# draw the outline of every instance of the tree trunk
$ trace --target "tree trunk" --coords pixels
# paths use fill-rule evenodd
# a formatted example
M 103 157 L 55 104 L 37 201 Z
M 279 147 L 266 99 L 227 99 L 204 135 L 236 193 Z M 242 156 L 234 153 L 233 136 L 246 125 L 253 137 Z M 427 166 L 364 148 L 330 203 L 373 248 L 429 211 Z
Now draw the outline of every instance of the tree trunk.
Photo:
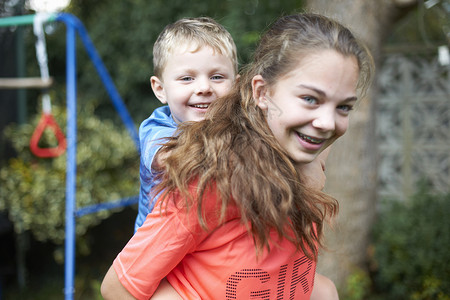
M 326 241 L 329 251 L 325 251 L 320 255 L 318 271 L 331 278 L 338 287 L 343 287 L 349 274 L 356 268 L 366 268 L 367 252 L 370 241 L 370 233 L 375 214 L 377 179 L 377 145 L 375 133 L 375 102 L 376 86 L 374 85 L 368 94 L 367 98 L 359 102 L 356 109 L 351 115 L 349 128 L 346 134 L 332 146 L 332 150 L 327 162 L 327 182 L 325 191 L 335 197 L 340 203 L 340 211 L 333 230 L 326 232 Z M 332 0 L 307 0 L 307 10 L 325 15 L 334 18 L 348 27 L 361 39 L 366 43 L 373 55 L 376 65 L 379 65 L 380 52 L 383 40 L 397 20 L 417 4 L 417 0 Z

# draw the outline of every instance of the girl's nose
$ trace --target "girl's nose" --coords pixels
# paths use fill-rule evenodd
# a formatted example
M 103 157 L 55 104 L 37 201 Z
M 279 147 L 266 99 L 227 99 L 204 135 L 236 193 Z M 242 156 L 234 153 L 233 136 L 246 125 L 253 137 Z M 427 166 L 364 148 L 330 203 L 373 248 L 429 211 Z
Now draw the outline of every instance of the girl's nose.
M 336 126 L 336 123 L 334 111 L 329 111 L 324 109 L 320 111 L 318 111 L 316 118 L 312 121 L 312 125 L 316 128 L 323 131 L 331 131 L 335 130 Z

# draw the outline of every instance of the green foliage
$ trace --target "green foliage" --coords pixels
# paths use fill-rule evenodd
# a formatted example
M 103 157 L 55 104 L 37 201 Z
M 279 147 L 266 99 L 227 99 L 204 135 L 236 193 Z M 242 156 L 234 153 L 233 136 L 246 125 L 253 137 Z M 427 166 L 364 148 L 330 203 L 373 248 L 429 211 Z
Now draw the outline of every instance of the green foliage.
M 349 276 L 346 281 L 345 289 L 341 295 L 342 298 L 348 300 L 361 300 L 366 299 L 369 294 L 371 287 L 371 281 L 368 273 L 358 268 L 353 271 Z
M 219 0 L 205 1 L 126 0 L 122 1 L 94 0 L 72 0 L 68 10 L 82 21 L 96 49 L 115 84 L 133 119 L 138 123 L 150 115 L 154 108 L 160 105 L 154 96 L 150 86 L 149 79 L 153 72 L 152 51 L 154 41 L 165 26 L 183 17 L 212 16 L 229 30 L 236 42 L 241 64 L 248 62 L 259 35 L 278 16 L 296 11 L 301 5 L 301 0 L 260 1 Z M 136 193 L 138 189 L 138 155 L 133 149 L 133 144 L 124 131 L 119 131 L 109 120 L 118 121 L 118 116 L 112 105 L 100 79 L 81 43 L 77 38 L 77 79 L 78 107 L 82 108 L 78 116 L 78 150 L 77 202 L 79 206 L 101 202 Z M 11 127 L 7 131 L 19 156 L 11 160 L 1 171 L 0 210 L 7 210 L 17 232 L 31 230 L 37 239 L 61 242 L 64 233 L 65 165 L 65 156 L 54 159 L 38 159 L 29 152 L 29 139 L 37 121 L 27 125 Z M 65 95 L 65 45 L 66 26 L 61 22 L 49 24 L 46 37 L 49 71 L 55 82 L 51 89 L 55 95 Z M 34 39 L 31 26 L 25 26 L 27 76 L 40 76 L 35 56 Z M 90 226 L 107 216 L 109 212 L 103 212 L 98 215 L 83 216 L 77 223 L 77 234 L 81 234 Z M 27 92 L 29 116 L 34 114 L 38 91 Z M 56 114 L 62 129 L 65 122 L 62 107 Z M 46 143 L 53 143 L 52 135 L 46 133 Z
M 450 274 L 450 219 L 448 215 L 450 211 L 450 193 L 443 195 L 433 194 L 427 186 L 422 184 L 418 192 L 407 202 L 388 201 L 375 228 L 374 235 L 375 251 L 374 258 L 377 269 L 375 276 L 376 289 L 386 294 L 384 299 L 450 299 L 450 286 L 449 282 Z
M 238 50 L 239 59 L 241 64 L 248 62 L 261 32 L 274 20 L 281 15 L 294 12 L 302 5 L 300 0 L 263 1 L 246 1 L 236 0 L 220 1 L 216 0 L 206 1 L 156 0 L 152 1 L 140 0 L 109 1 L 105 0 L 72 0 L 69 11 L 80 19 L 86 28 L 96 48 L 134 120 L 140 122 L 149 115 L 160 103 L 153 95 L 149 80 L 153 73 L 152 56 L 153 44 L 159 34 L 166 25 L 184 17 L 210 16 L 214 18 L 228 29 L 235 40 Z M 78 43 L 77 55 L 78 85 L 81 104 L 95 102 L 97 111 L 101 116 L 116 117 L 102 84 L 83 47 Z M 63 79 L 65 75 L 64 63 L 65 27 L 61 24 L 57 24 L 56 31 L 47 37 L 50 71 L 54 77 Z
M 20 126 L 12 125 L 4 131 L 12 143 L 19 156 L 11 159 L 7 165 L 0 170 L 0 211 L 7 211 L 10 219 L 14 224 L 15 232 L 21 232 L 30 230 L 35 238 L 40 241 L 49 240 L 56 243 L 62 243 L 64 236 L 65 212 L 65 191 L 66 154 L 56 158 L 37 158 L 29 151 L 29 141 L 37 122 L 37 117 L 32 123 Z M 85 105 L 78 115 L 77 168 L 76 197 L 77 207 L 83 207 L 89 205 L 105 202 L 137 194 L 139 185 L 138 172 L 139 157 L 132 141 L 125 129 L 116 127 L 111 121 L 98 119 L 93 113 L 94 106 Z M 103 219 L 110 215 L 111 211 L 102 211 L 97 213 L 81 217 L 77 221 L 76 232 L 77 236 L 82 236 L 88 227 L 97 224 Z M 66 122 L 65 113 L 57 106 L 53 106 L 53 113 L 58 124 L 64 129 Z M 41 141 L 41 147 L 55 146 L 55 138 L 51 132 L 45 131 Z

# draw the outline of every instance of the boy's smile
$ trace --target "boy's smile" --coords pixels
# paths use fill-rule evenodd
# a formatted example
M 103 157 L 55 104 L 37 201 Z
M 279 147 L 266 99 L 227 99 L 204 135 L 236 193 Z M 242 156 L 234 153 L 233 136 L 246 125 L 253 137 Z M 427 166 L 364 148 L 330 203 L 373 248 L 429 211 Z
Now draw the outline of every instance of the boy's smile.
M 152 87 L 156 95 L 161 102 L 169 105 L 173 117 L 176 123 L 188 121 L 198 121 L 203 119 L 210 103 L 229 92 L 235 80 L 235 73 L 232 61 L 229 57 L 222 55 L 208 46 L 204 46 L 198 49 L 191 44 L 190 47 L 181 47 L 169 56 L 169 58 L 162 74 L 162 78 L 158 78 L 154 76 L 151 79 Z

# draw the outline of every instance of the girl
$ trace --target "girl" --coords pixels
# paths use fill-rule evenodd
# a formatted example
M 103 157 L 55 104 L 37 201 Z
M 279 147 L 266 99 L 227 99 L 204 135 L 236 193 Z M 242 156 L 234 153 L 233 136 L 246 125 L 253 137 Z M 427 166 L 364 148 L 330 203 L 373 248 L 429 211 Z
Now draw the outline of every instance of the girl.
M 263 36 L 255 53 L 254 60 L 245 70 L 231 94 L 213 102 L 204 121 L 180 125 L 178 135 L 170 140 L 161 151 L 168 153 L 159 173 L 160 182 L 154 194 L 163 193 L 158 205 L 115 260 L 102 283 L 102 293 L 105 299 L 149 299 L 164 276 L 183 299 L 309 299 L 313 287 L 316 261 L 321 242 L 323 222 L 337 212 L 337 202 L 332 198 L 304 184 L 305 180 L 300 172 L 301 166 L 312 161 L 347 130 L 350 112 L 361 94 L 367 89 L 372 75 L 372 61 L 368 52 L 345 27 L 325 17 L 312 14 L 300 14 L 280 18 Z

